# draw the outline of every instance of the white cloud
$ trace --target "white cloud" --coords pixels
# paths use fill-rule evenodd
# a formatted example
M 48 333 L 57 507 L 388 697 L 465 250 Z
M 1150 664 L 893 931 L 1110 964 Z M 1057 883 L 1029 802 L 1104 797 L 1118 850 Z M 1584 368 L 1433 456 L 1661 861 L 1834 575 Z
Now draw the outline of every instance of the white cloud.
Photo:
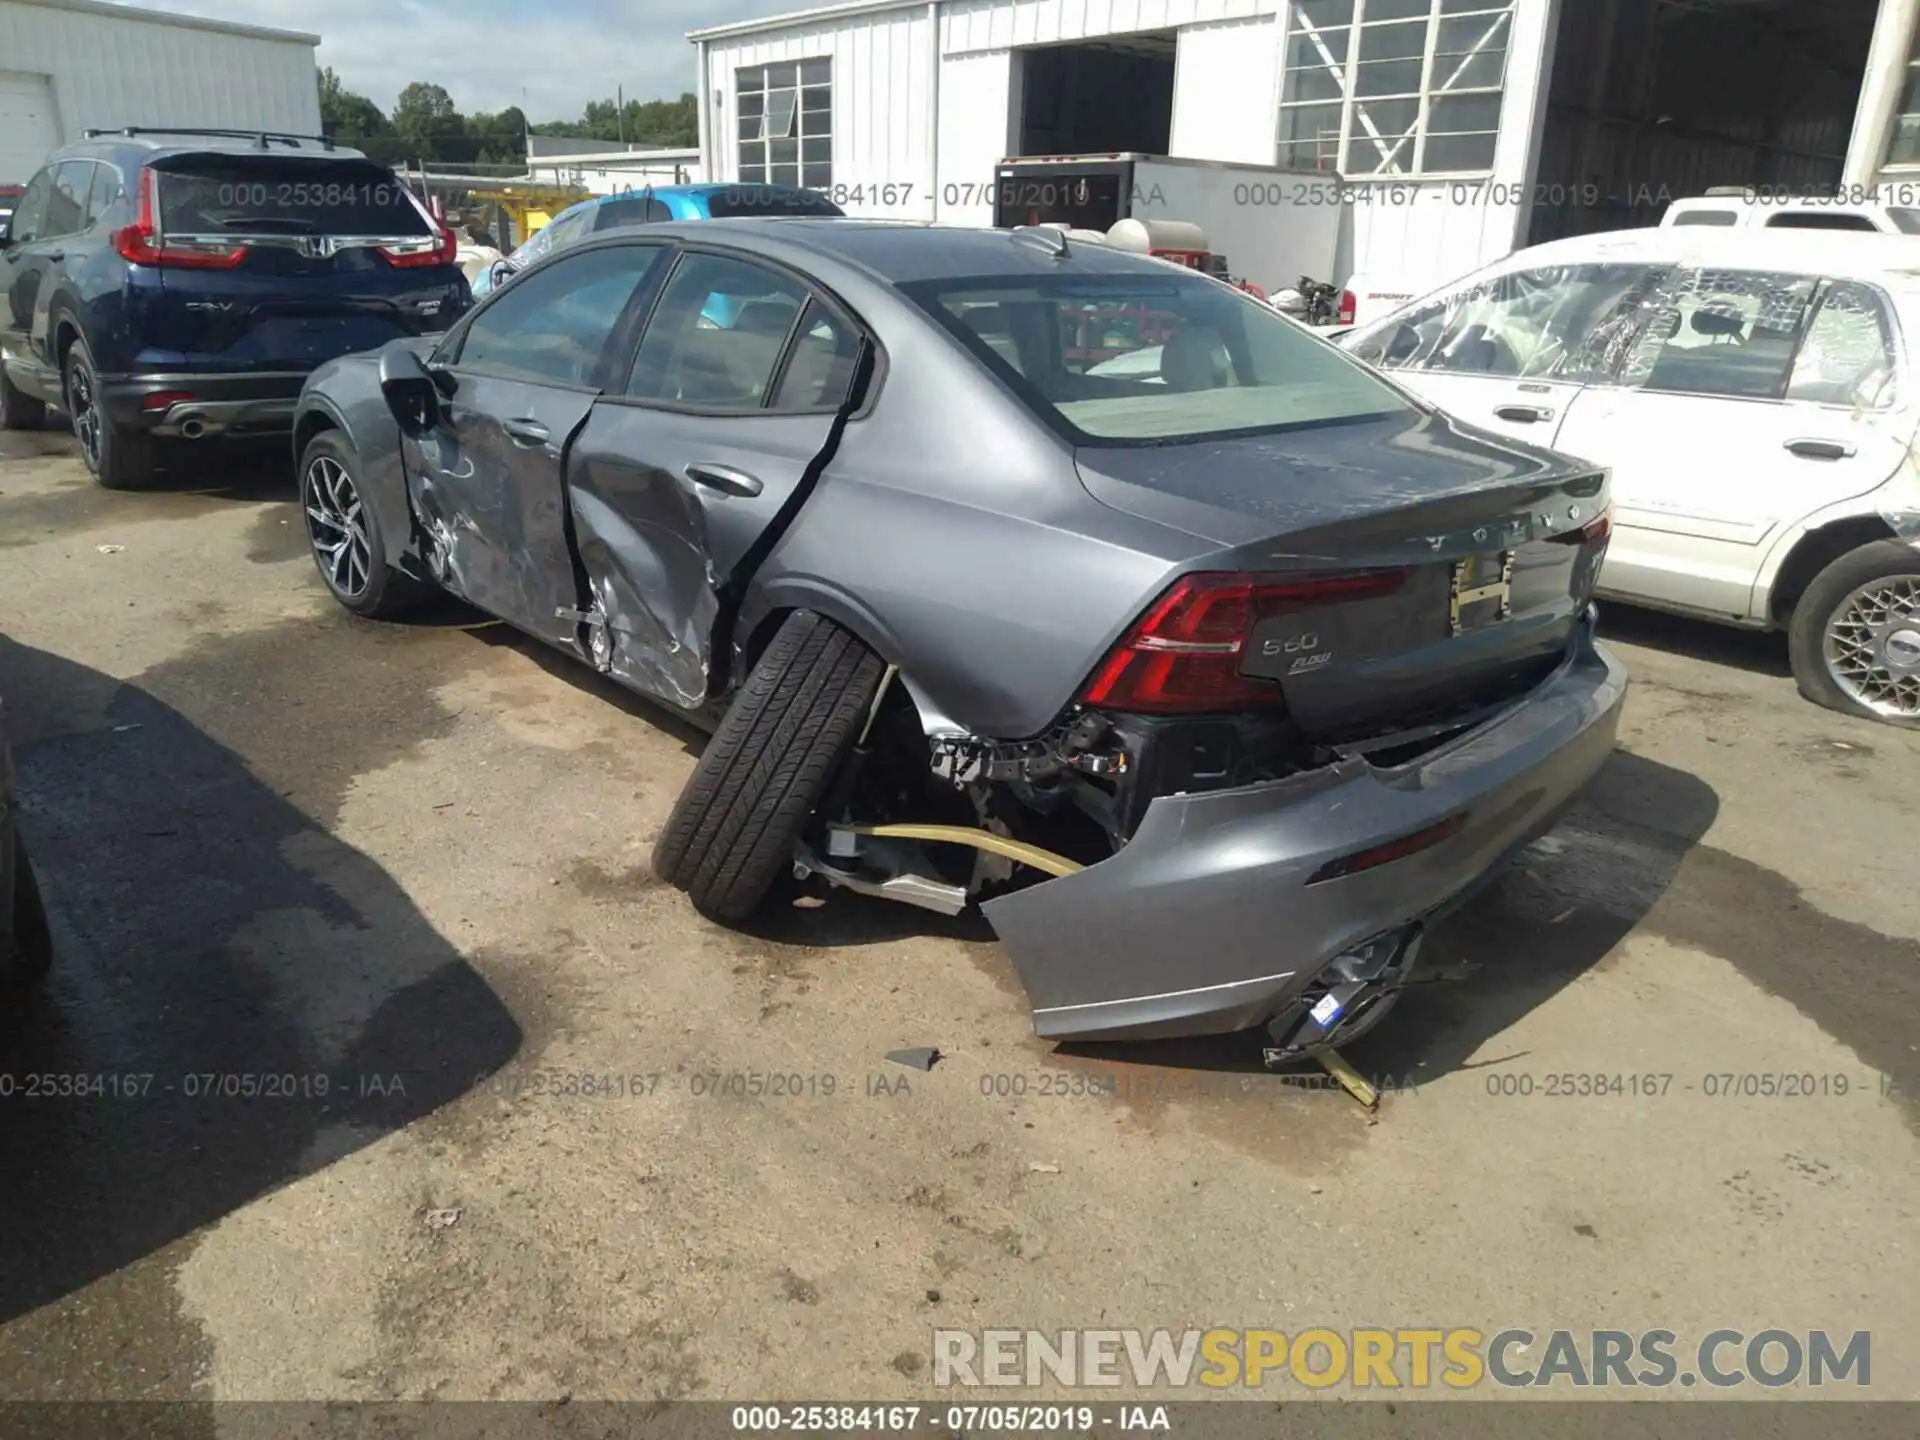
M 577 118 L 590 100 L 611 99 L 622 86 L 629 99 L 671 98 L 696 88 L 695 49 L 684 37 L 688 29 L 801 8 L 819 0 L 551 0 L 543 6 L 494 0 L 326 0 L 144 0 L 148 8 L 320 34 L 319 62 L 333 68 L 347 87 L 390 109 L 400 89 L 415 80 L 442 84 L 463 111 L 494 110 L 521 103 L 534 121 Z

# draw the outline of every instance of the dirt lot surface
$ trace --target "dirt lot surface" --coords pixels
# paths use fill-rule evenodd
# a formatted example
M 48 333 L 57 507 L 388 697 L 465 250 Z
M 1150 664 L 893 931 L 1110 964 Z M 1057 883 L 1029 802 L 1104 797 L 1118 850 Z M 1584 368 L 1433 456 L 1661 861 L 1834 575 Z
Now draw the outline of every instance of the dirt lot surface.
M 0 1396 L 73 1398 L 880 1397 L 924 1394 L 934 1326 L 1410 1326 L 1871 1331 L 1873 1395 L 1920 1399 L 1920 894 L 1914 880 L 1920 737 L 1822 712 L 1796 697 L 1779 642 L 1617 610 L 1607 624 L 1636 678 L 1619 751 L 1575 814 L 1430 941 L 1434 957 L 1482 965 L 1472 981 L 1409 1001 L 1349 1058 L 1395 1086 L 1372 1118 L 1348 1098 L 1264 1073 L 1256 1040 L 1066 1052 L 1033 1039 L 1019 986 L 985 925 L 849 898 L 783 913 L 751 935 L 710 926 L 650 877 L 647 856 L 701 737 L 483 618 L 448 605 L 403 628 L 353 622 L 320 589 L 285 475 L 210 454 L 173 490 L 122 496 L 91 487 L 63 434 L 0 437 L 0 689 L 15 713 L 23 822 L 54 912 L 61 961 L 44 996 L 1 1017 Z M 930 1074 L 887 1063 L 887 1050 L 925 1044 L 948 1055 Z M 96 1077 L 86 1097 L 27 1092 L 32 1077 Z M 1577 1079 L 1667 1075 L 1648 1095 Z M 1744 1094 L 1777 1077 L 1813 1077 L 1812 1093 Z

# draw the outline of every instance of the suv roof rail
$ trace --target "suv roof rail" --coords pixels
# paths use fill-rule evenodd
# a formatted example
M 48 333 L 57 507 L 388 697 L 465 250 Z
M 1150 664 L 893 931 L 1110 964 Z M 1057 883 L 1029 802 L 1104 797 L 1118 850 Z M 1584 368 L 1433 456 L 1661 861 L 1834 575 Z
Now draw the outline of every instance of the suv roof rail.
M 84 139 L 94 139 L 106 135 L 116 135 L 131 138 L 154 135 L 167 135 L 252 140 L 260 150 L 268 150 L 273 142 L 299 149 L 305 142 L 316 142 L 328 151 L 335 148 L 334 138 L 323 135 L 306 135 L 266 130 L 219 128 L 153 127 L 127 126 L 114 128 L 89 128 L 84 131 Z

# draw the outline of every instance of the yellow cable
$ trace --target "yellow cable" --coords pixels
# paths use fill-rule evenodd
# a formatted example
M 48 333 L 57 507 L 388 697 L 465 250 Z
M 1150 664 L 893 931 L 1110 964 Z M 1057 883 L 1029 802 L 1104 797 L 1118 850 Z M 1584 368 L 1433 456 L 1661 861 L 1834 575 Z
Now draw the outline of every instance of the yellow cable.
M 843 827 L 856 833 L 883 838 L 911 839 L 965 845 L 1022 863 L 1057 877 L 1069 876 L 1085 868 L 1077 862 L 1045 849 L 982 829 L 960 826 L 909 824 L 861 825 Z

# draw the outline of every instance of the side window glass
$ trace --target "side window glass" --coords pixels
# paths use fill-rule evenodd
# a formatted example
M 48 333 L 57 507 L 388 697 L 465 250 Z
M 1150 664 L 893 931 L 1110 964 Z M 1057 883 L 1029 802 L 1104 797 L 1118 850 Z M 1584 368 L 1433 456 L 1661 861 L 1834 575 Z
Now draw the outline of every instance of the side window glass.
M 1886 408 L 1894 403 L 1897 367 L 1892 325 L 1884 301 L 1871 286 L 1849 281 L 1835 283 L 1820 300 L 1795 359 L 1786 394 L 1787 400 L 1868 409 Z
M 1814 277 L 1778 273 L 1687 268 L 1676 271 L 1645 308 L 1644 321 L 1621 366 L 1620 384 L 1652 391 L 1757 399 L 1782 399 L 1817 281 Z
M 836 409 L 845 401 L 852 383 L 860 344 L 859 335 L 816 302 L 810 302 L 801 322 L 797 338 L 772 402 L 773 409 L 787 411 Z
M 670 213 L 665 205 L 649 195 L 639 195 L 604 202 L 596 207 L 595 231 L 602 231 L 620 226 L 641 223 L 655 223 L 671 219 Z
M 1526 379 L 1581 378 L 1593 368 L 1593 355 L 1620 316 L 1631 311 L 1651 284 L 1654 270 L 1644 265 L 1586 264 L 1513 271 L 1468 287 L 1378 327 L 1353 347 L 1356 356 L 1382 368 Z
M 694 253 L 683 256 L 670 279 L 640 344 L 627 394 L 637 398 L 683 404 L 757 408 L 764 402 L 787 336 L 808 296 L 798 283 L 753 265 L 727 257 Z
M 46 219 L 49 203 L 52 197 L 54 169 L 49 167 L 38 172 L 27 185 L 15 210 L 11 230 L 11 240 L 16 243 L 23 243 L 44 238 L 47 233 Z
M 627 304 L 663 252 L 665 247 L 625 245 L 586 251 L 515 282 L 475 316 L 464 335 L 456 364 L 459 368 L 530 382 L 585 388 L 594 386 L 609 340 Z
M 90 229 L 107 216 L 123 197 L 124 189 L 116 167 L 107 163 L 96 163 L 93 167 L 93 179 L 87 200 L 84 228 Z
M 70 161 L 58 166 L 48 206 L 43 238 L 53 238 L 74 234 L 83 228 L 86 197 L 91 184 L 93 167 L 90 162 Z
M 1782 213 L 1768 219 L 1766 228 L 1811 229 L 1868 232 L 1877 232 L 1879 228 L 1868 216 L 1851 213 L 1827 213 L 1816 211 L 1795 211 Z

